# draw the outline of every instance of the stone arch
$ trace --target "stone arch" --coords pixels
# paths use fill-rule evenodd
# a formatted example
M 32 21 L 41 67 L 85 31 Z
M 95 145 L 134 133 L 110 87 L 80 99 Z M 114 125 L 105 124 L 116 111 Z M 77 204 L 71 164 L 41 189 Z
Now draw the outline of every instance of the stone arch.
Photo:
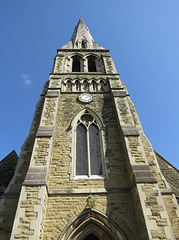
M 76 53 L 77 54 L 73 54 L 70 56 L 71 68 L 71 72 L 84 72 L 84 56 L 82 54 Z
M 81 84 L 78 78 L 77 80 L 76 78 L 75 83 L 75 91 L 79 92 L 80 90 L 81 92 Z
M 95 59 L 100 60 L 100 58 L 97 54 L 91 53 L 86 55 L 85 54 L 85 58 L 92 57 L 97 58 Z
M 91 84 L 92 91 L 96 91 L 94 92 L 98 91 L 98 87 L 97 83 L 95 79 L 92 79 Z
M 93 53 L 92 53 L 85 55 L 87 68 L 87 72 L 101 72 L 100 68 L 100 64 L 101 58 L 97 55 Z
M 76 56 L 77 56 L 83 59 L 84 57 L 82 54 L 78 53 L 74 53 L 72 54 L 68 57 L 72 58 Z
M 73 57 L 72 66 L 72 72 L 81 72 L 81 58 L 78 57 L 78 56 L 74 56 L 76 57 Z
M 100 89 L 100 91 L 104 91 L 104 89 L 105 85 L 103 80 L 101 79 L 99 83 Z
M 87 42 L 84 38 L 81 42 L 81 48 L 87 48 Z
M 76 217 L 73 221 L 68 224 L 61 234 L 58 240 L 83 240 L 91 234 L 97 238 L 95 239 L 104 240 L 127 240 L 126 236 L 125 235 L 121 229 L 108 217 L 102 213 L 98 211 L 89 209 L 91 210 L 86 210 Z
M 89 91 L 89 84 L 87 79 L 84 79 L 83 82 L 83 90 L 85 91 Z
M 70 78 L 68 78 L 62 81 L 62 91 L 66 91 L 69 92 L 73 91 L 73 86 L 72 79 Z
M 72 83 L 68 78 L 66 85 L 66 90 L 69 92 L 73 91 L 72 90 Z
M 72 128 L 75 124 L 79 116 L 85 113 L 86 112 L 88 112 L 96 118 L 99 125 L 101 129 L 104 129 L 105 127 L 104 123 L 102 119 L 102 118 L 99 117 L 94 111 L 89 108 L 85 108 L 83 109 L 75 115 L 75 116 L 72 120 L 70 124 L 70 125 L 69 129 L 73 129 Z
M 98 60 L 96 56 L 94 55 L 90 55 L 87 57 L 88 71 L 89 72 L 97 72 L 98 70 Z
M 69 128 L 67 128 L 71 130 L 71 143 L 72 141 L 71 148 L 71 158 L 72 156 L 70 175 L 70 179 L 89 179 L 87 178 L 94 179 L 92 178 L 99 179 L 103 179 L 108 177 L 107 167 L 106 165 L 107 161 L 105 153 L 106 153 L 105 136 L 104 125 L 103 121 L 99 118 L 97 114 L 91 110 L 87 108 L 85 108 L 79 112 L 75 116 L 71 122 Z M 87 136 L 86 141 L 83 142 L 82 146 L 86 143 L 88 147 L 86 148 L 84 154 L 88 153 L 87 158 L 85 157 L 84 169 L 86 170 L 87 168 L 87 174 L 80 172 L 77 171 L 78 167 L 78 163 L 80 164 L 81 158 L 80 159 L 79 157 L 77 162 L 76 154 L 78 150 L 81 145 L 77 145 L 78 141 L 79 142 L 77 137 L 78 135 L 78 129 L 77 129 L 79 125 L 83 124 L 83 120 L 80 118 L 84 115 L 87 115 L 92 118 L 92 120 L 88 126 L 84 125 L 86 130 L 82 129 L 84 134 L 90 133 Z M 95 148 L 93 144 L 93 140 L 92 142 L 90 138 L 94 132 L 98 132 L 98 137 L 94 138 L 96 139 L 96 146 Z M 94 165 L 95 167 L 94 160 L 94 155 L 97 154 L 95 158 L 99 161 L 96 161 L 97 167 L 95 170 Z M 94 148 L 94 152 L 90 150 L 94 147 Z M 91 126 L 91 130 L 90 132 L 90 128 Z M 86 162 L 88 163 L 86 166 Z M 98 152 L 97 150 L 98 147 Z

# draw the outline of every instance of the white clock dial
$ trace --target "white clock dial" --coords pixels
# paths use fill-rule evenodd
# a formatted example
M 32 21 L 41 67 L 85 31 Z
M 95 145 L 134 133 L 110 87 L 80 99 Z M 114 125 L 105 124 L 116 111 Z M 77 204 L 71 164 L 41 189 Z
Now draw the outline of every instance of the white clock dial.
M 79 95 L 78 98 L 79 101 L 85 103 L 90 103 L 93 99 L 92 95 L 91 95 L 87 93 L 83 93 Z

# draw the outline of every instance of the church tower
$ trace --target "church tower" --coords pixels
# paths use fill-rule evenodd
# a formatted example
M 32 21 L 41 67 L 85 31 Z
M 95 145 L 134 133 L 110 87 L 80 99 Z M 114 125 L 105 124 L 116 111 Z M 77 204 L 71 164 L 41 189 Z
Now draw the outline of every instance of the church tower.
M 53 69 L 48 81 L 44 86 L 40 99 L 37 104 L 30 132 L 23 146 L 16 168 L 14 176 L 4 194 L 1 200 L 0 211 L 0 218 L 1 240 L 15 240 L 19 239 L 38 240 L 140 240 L 162 239 L 169 240 L 179 239 L 179 208 L 174 194 L 161 171 L 154 151 L 143 131 L 134 106 L 124 84 L 120 79 L 109 51 L 94 41 L 84 22 L 81 17 L 70 40 L 64 47 L 58 49 L 54 62 Z

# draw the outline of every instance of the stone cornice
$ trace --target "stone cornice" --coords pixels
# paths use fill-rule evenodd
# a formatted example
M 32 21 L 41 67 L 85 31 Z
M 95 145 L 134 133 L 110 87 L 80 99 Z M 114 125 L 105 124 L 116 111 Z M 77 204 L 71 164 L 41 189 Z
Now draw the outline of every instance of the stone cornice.
M 57 53 L 60 52 L 110 52 L 110 50 L 106 49 L 57 49 Z

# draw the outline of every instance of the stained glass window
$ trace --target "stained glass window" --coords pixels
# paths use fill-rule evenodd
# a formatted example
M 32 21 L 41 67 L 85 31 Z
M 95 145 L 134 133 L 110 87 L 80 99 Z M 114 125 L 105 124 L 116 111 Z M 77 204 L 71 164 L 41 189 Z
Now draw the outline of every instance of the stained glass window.
M 86 129 L 84 125 L 83 124 L 79 124 L 77 128 L 77 134 L 76 138 L 77 138 L 76 158 L 77 159 L 76 164 L 76 174 L 79 175 L 86 175 L 88 174 L 87 167 L 87 148 L 86 133 Z
M 101 153 L 102 151 L 100 135 L 100 130 L 96 120 L 94 116 L 93 116 L 87 112 L 81 116 L 78 120 L 77 122 L 76 133 L 76 175 L 86 175 L 89 177 L 93 175 L 101 175 L 103 174 L 102 165 L 102 155 Z
M 94 124 L 91 124 L 89 128 L 89 135 L 90 151 L 90 155 L 91 171 L 91 175 L 102 175 L 102 171 L 101 156 L 100 142 L 99 135 L 99 131 L 98 127 Z

